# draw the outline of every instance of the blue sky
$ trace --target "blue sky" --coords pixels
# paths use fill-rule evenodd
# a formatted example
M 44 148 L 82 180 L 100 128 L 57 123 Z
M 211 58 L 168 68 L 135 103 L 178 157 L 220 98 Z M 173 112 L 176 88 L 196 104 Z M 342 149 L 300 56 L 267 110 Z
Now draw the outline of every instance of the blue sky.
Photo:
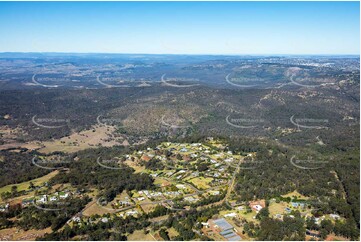
M 182 54 L 342 54 L 360 54 L 360 9 L 359 2 L 105 2 L 0 2 L 0 52 L 92 52 Z

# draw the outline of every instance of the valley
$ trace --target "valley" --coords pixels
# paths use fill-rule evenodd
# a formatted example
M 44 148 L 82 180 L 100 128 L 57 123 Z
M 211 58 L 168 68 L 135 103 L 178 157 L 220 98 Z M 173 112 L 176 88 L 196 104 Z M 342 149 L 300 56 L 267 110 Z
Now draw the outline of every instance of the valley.
M 0 136 L 0 170 L 2 179 L 0 185 L 0 239 L 57 240 L 210 240 L 354 240 L 359 237 L 359 60 L 351 57 L 285 57 L 163 56 L 150 55 L 145 58 L 136 58 L 131 55 L 97 55 L 53 57 L 49 54 L 33 59 L 24 56 L 14 59 L 0 58 L 6 68 L 0 72 L 1 83 Z

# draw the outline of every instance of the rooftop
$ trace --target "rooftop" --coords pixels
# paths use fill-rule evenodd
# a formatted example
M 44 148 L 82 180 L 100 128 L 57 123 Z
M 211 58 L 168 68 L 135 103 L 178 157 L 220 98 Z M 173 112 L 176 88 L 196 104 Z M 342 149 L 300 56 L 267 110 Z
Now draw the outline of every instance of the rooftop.
M 233 229 L 233 226 L 226 221 L 225 219 L 221 218 L 222 219 L 218 219 L 214 220 L 214 224 L 218 226 L 222 231 L 224 230 Z

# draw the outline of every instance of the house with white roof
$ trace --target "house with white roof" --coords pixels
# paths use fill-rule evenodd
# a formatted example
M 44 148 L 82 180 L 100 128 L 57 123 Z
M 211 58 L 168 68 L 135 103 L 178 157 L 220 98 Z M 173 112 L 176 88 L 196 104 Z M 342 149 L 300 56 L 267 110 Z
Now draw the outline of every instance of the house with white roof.
M 234 211 L 233 213 L 225 214 L 224 217 L 236 217 L 237 215 Z
M 255 204 L 257 205 L 253 205 L 252 208 L 253 208 L 257 211 L 255 212 L 259 212 L 263 207 L 261 205 Z
M 335 220 L 341 219 L 339 218 L 341 217 L 337 214 L 330 214 L 330 217 Z
M 186 189 L 186 186 L 182 184 L 178 184 L 175 186 L 179 189 Z

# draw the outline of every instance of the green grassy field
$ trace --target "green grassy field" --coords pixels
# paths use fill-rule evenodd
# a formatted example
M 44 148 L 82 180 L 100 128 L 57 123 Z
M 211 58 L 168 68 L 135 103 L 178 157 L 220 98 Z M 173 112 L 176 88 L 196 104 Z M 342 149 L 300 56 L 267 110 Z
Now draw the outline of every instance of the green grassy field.
M 189 182 L 193 184 L 195 184 L 193 185 L 199 189 L 206 189 L 210 188 L 209 183 L 214 179 L 212 178 L 208 178 L 200 177 L 196 177 L 198 178 L 193 178 L 187 181 Z
M 290 198 L 297 197 L 299 199 L 308 199 L 310 198 L 303 195 L 296 191 L 294 191 L 292 192 L 281 196 L 284 197 L 292 197 Z
M 43 184 L 43 183 L 48 181 L 53 177 L 59 173 L 59 171 L 54 171 L 42 177 L 37 178 L 32 180 L 16 184 L 13 184 L 5 186 L 0 188 L 0 193 L 11 191 L 12 186 L 17 186 L 17 190 L 19 191 L 28 190 L 31 181 L 36 186 Z M 1 197 L 0 200 L 1 202 Z
M 271 203 L 269 206 L 269 211 L 271 215 L 280 214 L 286 213 L 285 212 L 285 208 L 288 207 L 289 207 L 287 203 L 283 202 L 279 202 L 281 203 Z
M 128 240 L 133 241 L 154 241 L 156 240 L 150 233 L 146 234 L 145 235 L 143 230 L 137 230 L 133 232 L 134 233 L 128 235 Z

